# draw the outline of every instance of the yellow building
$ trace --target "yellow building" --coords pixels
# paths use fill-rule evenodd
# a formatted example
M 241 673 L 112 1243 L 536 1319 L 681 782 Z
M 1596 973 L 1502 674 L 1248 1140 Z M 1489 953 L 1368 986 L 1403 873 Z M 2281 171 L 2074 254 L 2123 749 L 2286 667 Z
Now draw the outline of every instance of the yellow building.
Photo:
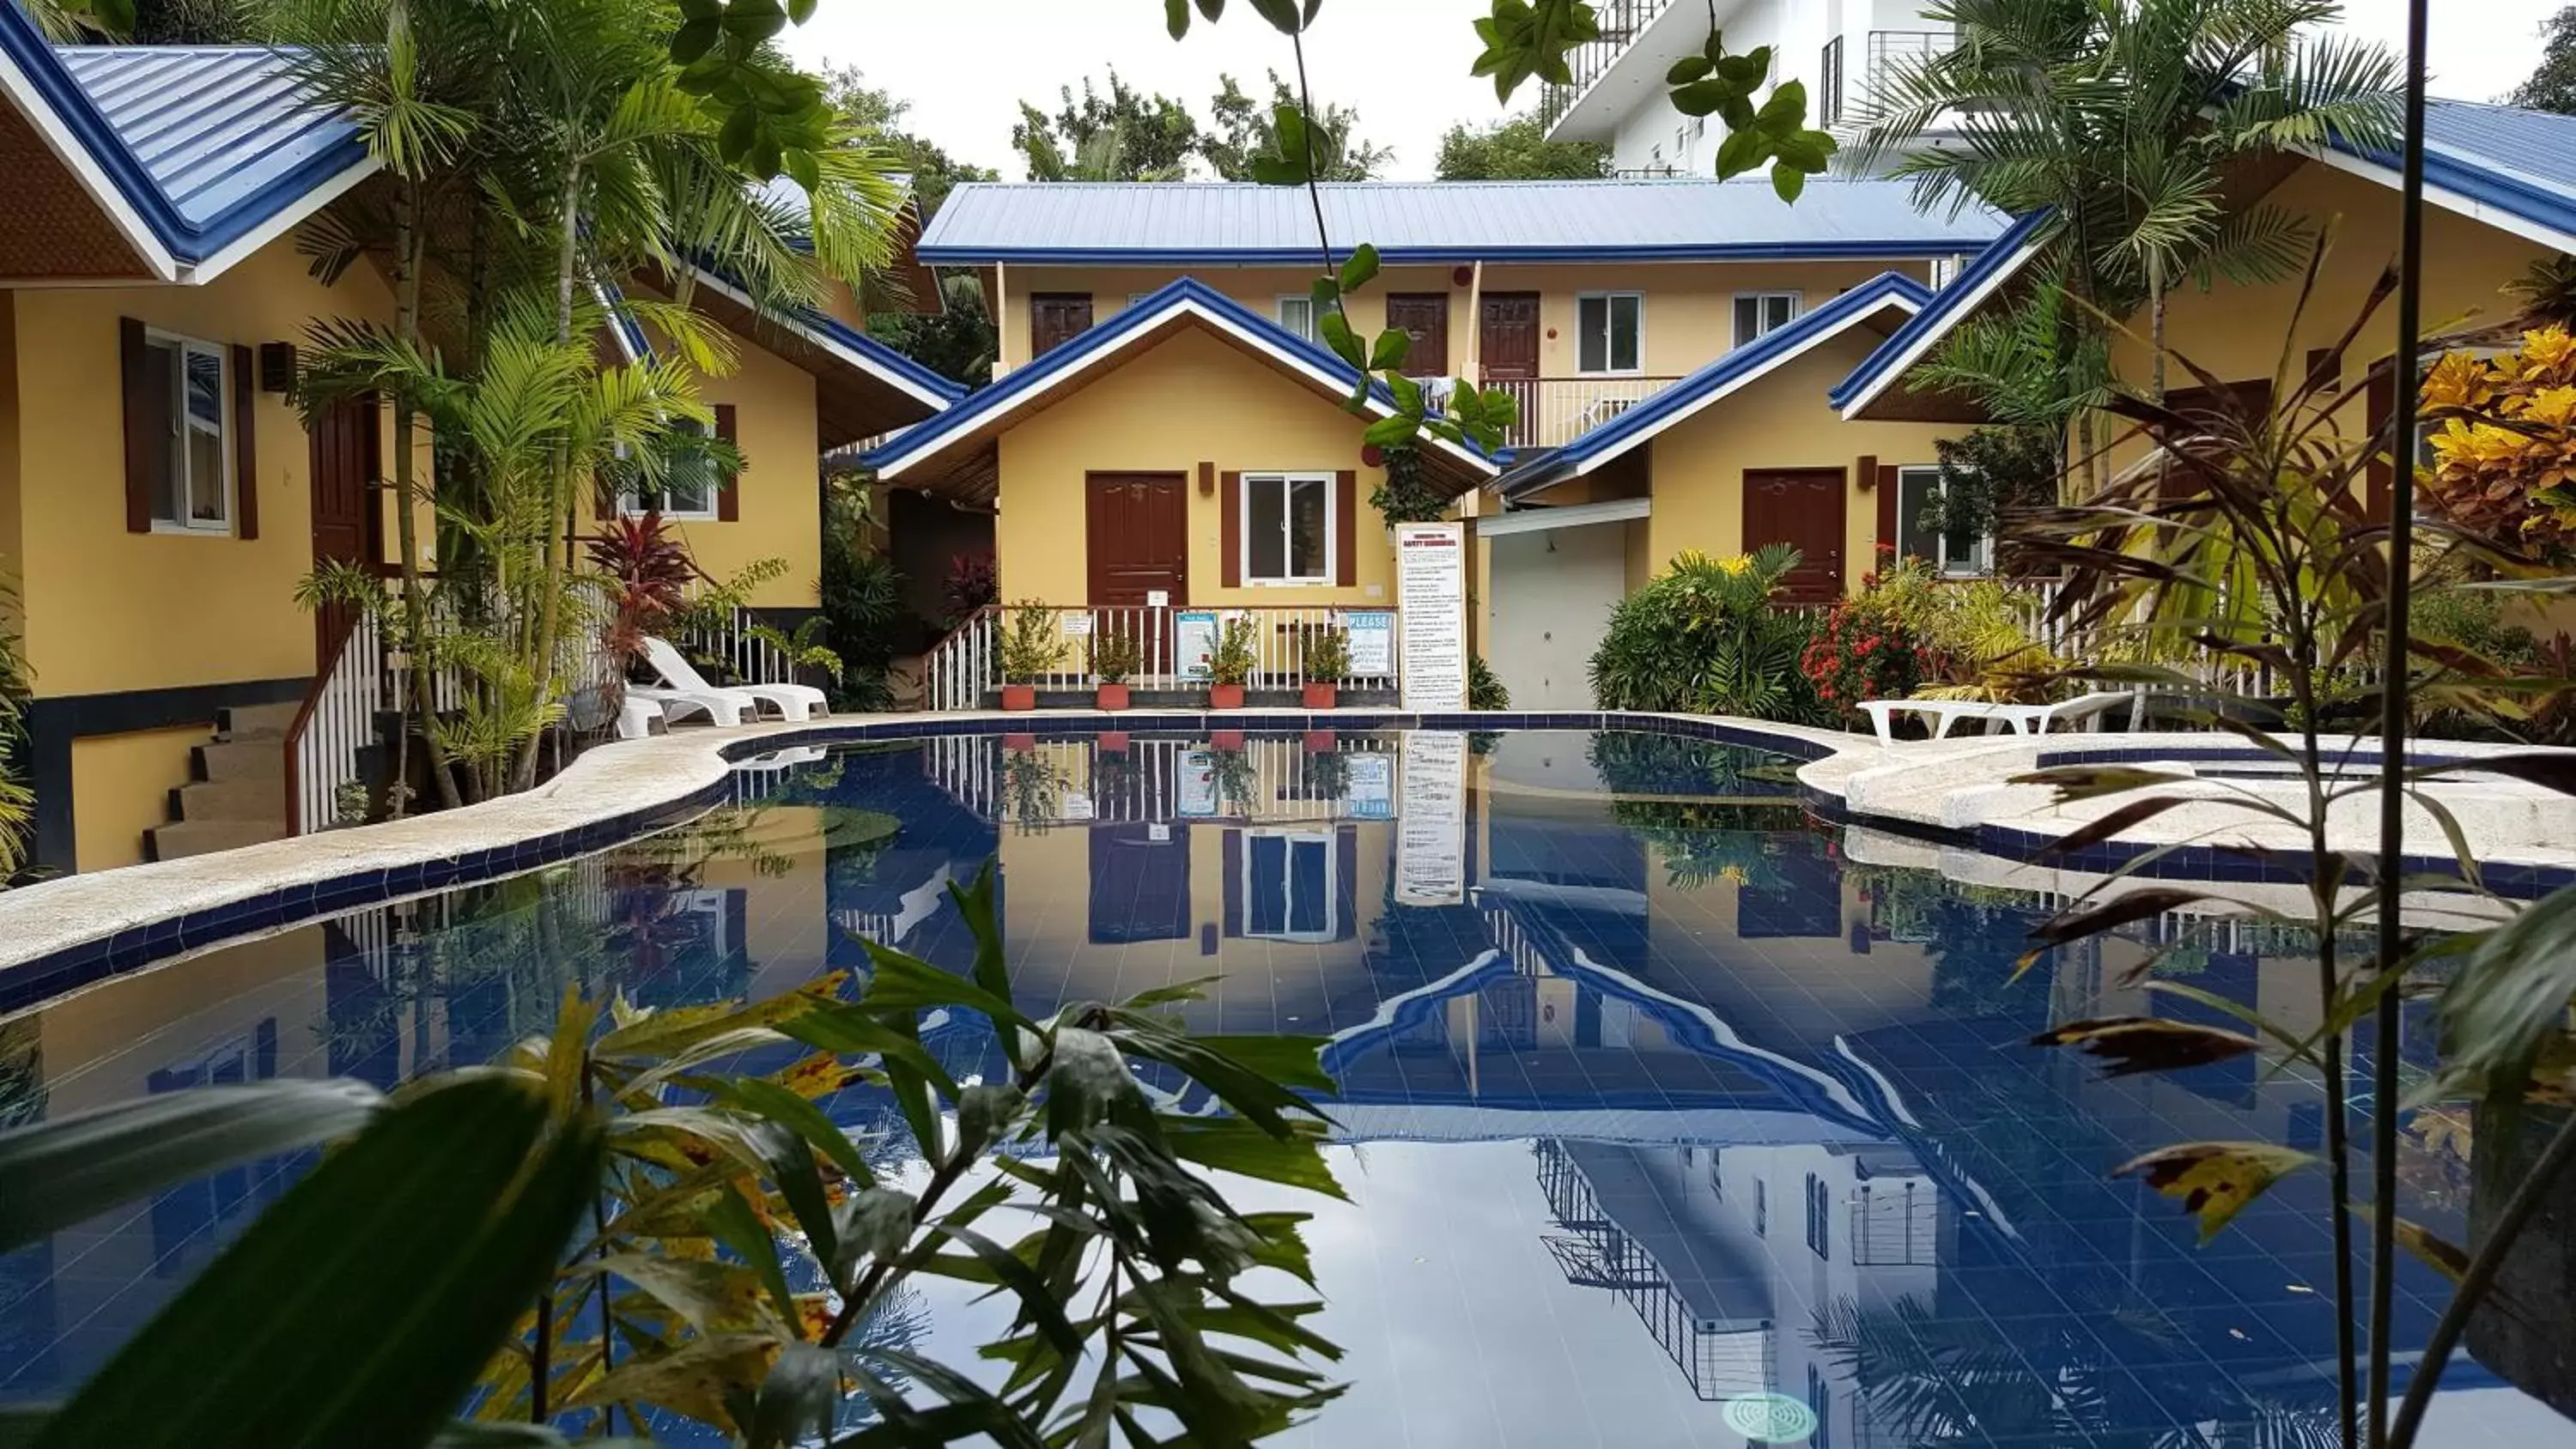
M 293 398 L 298 343 L 323 319 L 390 324 L 394 305 L 382 273 L 365 261 L 322 281 L 297 247 L 296 229 L 377 169 L 352 123 L 301 103 L 272 53 L 254 47 L 52 47 L 16 6 L 0 6 L 0 157 L 13 197 L 0 218 L 0 559 L 15 576 L 15 619 L 34 681 L 27 773 L 37 795 L 34 862 L 59 873 L 221 848 L 286 833 L 285 740 L 348 626 L 297 606 L 293 588 L 320 560 L 389 565 L 383 429 L 374 409 L 342 407 L 307 429 Z M 819 454 L 945 408 L 959 391 L 830 316 L 762 320 L 722 279 L 706 279 L 695 304 L 744 341 L 742 371 L 706 384 L 747 459 L 744 473 L 682 524 L 703 565 L 719 575 L 755 558 L 784 558 L 789 569 L 752 602 L 788 615 L 811 610 L 820 551 Z

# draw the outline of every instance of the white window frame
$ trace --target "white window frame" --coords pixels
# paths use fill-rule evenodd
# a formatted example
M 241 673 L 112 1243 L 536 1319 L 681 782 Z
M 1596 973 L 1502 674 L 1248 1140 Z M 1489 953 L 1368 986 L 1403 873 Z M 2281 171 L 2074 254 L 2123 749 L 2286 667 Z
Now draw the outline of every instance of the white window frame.
M 1279 294 L 1275 299 L 1273 318 L 1282 329 L 1310 343 L 1321 343 L 1320 334 L 1315 314 L 1313 298 L 1308 294 Z M 1290 321 L 1287 314 L 1291 305 L 1303 309 L 1306 315 L 1306 322 L 1302 327 Z
M 1241 521 L 1239 567 L 1243 586 L 1267 588 L 1333 588 L 1340 560 L 1336 557 L 1339 534 L 1337 479 L 1335 473 L 1291 470 L 1246 471 L 1239 480 L 1240 493 L 1236 501 Z M 1292 539 L 1288 532 L 1292 512 L 1286 504 L 1295 484 L 1311 482 L 1321 485 L 1325 502 L 1320 573 L 1314 577 L 1273 577 L 1257 574 L 1253 564 L 1253 538 L 1257 522 L 1251 505 L 1255 482 L 1275 479 L 1281 482 L 1282 515 L 1279 519 L 1283 568 L 1293 560 Z
M 1337 938 L 1339 929 L 1339 855 L 1333 834 L 1328 831 L 1281 829 L 1254 829 L 1246 832 L 1240 887 L 1244 904 L 1244 938 L 1307 944 L 1329 943 Z M 1264 839 L 1283 840 L 1281 891 L 1283 922 L 1295 920 L 1298 902 L 1294 891 L 1296 851 L 1303 847 L 1323 850 L 1323 926 L 1313 931 L 1280 930 L 1263 931 L 1252 928 L 1253 904 L 1256 899 L 1252 842 Z
M 1647 352 L 1645 292 L 1631 289 L 1585 291 L 1577 294 L 1575 324 L 1575 357 L 1577 375 L 1585 377 L 1644 376 Z M 1611 365 L 1615 360 L 1615 302 L 1622 298 L 1634 299 L 1636 306 L 1635 365 L 1624 368 Z M 1584 331 L 1583 312 L 1585 303 L 1601 301 L 1603 327 L 1602 368 L 1588 369 L 1583 366 Z
M 1735 347 L 1747 346 L 1794 322 L 1805 313 L 1802 290 L 1765 290 L 1733 293 L 1729 313 L 1730 329 L 1739 333 L 1732 342 Z M 1752 337 L 1741 336 L 1739 312 L 1743 301 L 1752 300 L 1757 303 L 1757 326 L 1766 308 L 1762 304 L 1785 298 L 1789 305 L 1789 315 L 1776 327 L 1764 327 Z
M 664 507 L 659 510 L 661 518 L 669 522 L 711 522 L 720 520 L 720 490 L 728 486 L 741 486 L 738 477 L 729 481 L 711 477 L 702 509 L 680 510 Z M 644 506 L 641 494 L 630 488 L 619 492 L 617 503 L 619 514 L 626 517 L 642 517 L 651 511 Z
M 1945 578 L 1968 579 L 1992 576 L 1995 544 L 1994 536 L 1989 532 L 1975 541 L 1969 563 L 1955 566 L 1948 557 L 1946 538 L 1940 542 L 1940 556 L 1929 560 Z M 1942 468 L 1938 464 L 1900 466 L 1897 470 L 1897 505 L 1899 540 L 1914 525 L 1907 516 L 1906 495 L 1907 481 L 1929 475 L 1931 486 L 1946 495 L 1947 482 Z
M 180 501 L 176 517 L 166 516 L 170 500 L 165 496 L 155 497 L 151 531 L 155 533 L 226 538 L 234 535 L 238 506 L 236 467 L 240 421 L 235 415 L 235 388 L 229 346 L 157 328 L 145 327 L 146 343 L 176 349 L 176 374 L 172 379 L 172 419 L 176 465 L 185 470 L 189 456 L 184 430 L 195 424 L 188 411 L 186 365 L 191 352 L 211 356 L 217 364 L 218 403 L 222 416 L 218 440 L 218 456 L 224 479 L 220 494 L 224 508 L 219 520 L 196 520 L 187 516 L 187 500 L 193 497 L 192 478 L 161 479 L 165 492 L 176 491 Z

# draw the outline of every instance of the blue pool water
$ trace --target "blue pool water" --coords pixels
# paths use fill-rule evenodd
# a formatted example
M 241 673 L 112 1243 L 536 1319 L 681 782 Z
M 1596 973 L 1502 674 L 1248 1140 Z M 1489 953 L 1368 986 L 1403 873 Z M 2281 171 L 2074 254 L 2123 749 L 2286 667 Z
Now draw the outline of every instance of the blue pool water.
M 688 827 L 546 872 L 225 948 L 0 1020 L 0 1122 L 211 1082 L 335 1073 L 378 1082 L 485 1060 L 547 1023 L 568 983 L 661 1005 L 777 992 L 862 957 L 863 935 L 962 970 L 972 946 L 943 890 L 996 856 L 1015 993 L 1032 1013 L 1213 975 L 1222 982 L 1187 1014 L 1198 1030 L 1323 1034 L 1342 1087 L 1332 1159 L 1354 1202 L 1334 1205 L 1247 1184 L 1242 1201 L 1317 1212 L 1309 1234 L 1350 1394 L 1291 1442 L 1328 1446 L 2217 1445 L 2329 1443 L 2334 1268 L 2321 1179 L 2292 1178 L 2205 1249 L 2177 1206 L 2108 1171 L 2143 1150 L 2186 1140 L 2322 1141 L 2316 1083 L 2252 1060 L 2121 1082 L 2028 1040 L 2055 1023 L 2159 1009 L 2123 977 L 2171 923 L 2060 952 L 2015 982 L 2012 965 L 2048 901 L 1883 863 L 1887 850 L 1806 817 L 1784 758 L 1701 740 L 1535 732 L 1224 738 L 954 738 L 789 757 L 737 774 L 737 802 Z M 299 1157 L 223 1174 L 0 1259 L 0 1402 L 65 1395 L 307 1165 Z M 2451 1365 L 2427 1445 L 2576 1446 L 2564 1370 L 2562 1290 L 2509 1272 L 2510 1308 Z M 2314 976 L 2297 943 L 2229 928 L 2160 967 L 2220 996 L 2294 1015 Z M 2426 1110 L 2403 1121 L 2405 1212 L 2448 1238 L 2467 1238 L 2470 1121 Z M 1001 1331 L 1009 1309 L 930 1280 L 887 1328 L 952 1364 Z M 2409 1259 L 2395 1316 L 2405 1345 L 2422 1343 L 2448 1288 Z M 949 1022 L 927 1037 L 956 1074 L 999 1069 L 989 1035 Z M 2430 1024 L 2408 1007 L 2408 1065 L 2431 1063 Z M 882 1104 L 848 1093 L 841 1116 L 890 1122 Z

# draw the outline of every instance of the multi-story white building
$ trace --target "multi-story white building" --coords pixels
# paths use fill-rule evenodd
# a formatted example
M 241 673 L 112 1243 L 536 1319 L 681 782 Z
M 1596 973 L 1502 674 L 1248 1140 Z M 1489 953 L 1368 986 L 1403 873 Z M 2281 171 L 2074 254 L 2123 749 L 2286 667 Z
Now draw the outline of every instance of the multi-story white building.
M 1714 23 L 1733 53 L 1773 46 L 1773 82 L 1802 81 L 1809 95 L 1812 123 L 1848 138 L 1876 71 L 1896 59 L 1947 49 L 1952 37 L 1947 23 L 1925 18 L 1917 0 L 1597 0 L 1603 35 L 1574 53 L 1572 85 L 1548 87 L 1541 101 L 1553 141 L 1596 141 L 1611 146 L 1615 169 L 1623 176 L 1712 176 L 1723 127 L 1680 113 L 1671 102 L 1665 75 L 1676 60 L 1700 53 Z

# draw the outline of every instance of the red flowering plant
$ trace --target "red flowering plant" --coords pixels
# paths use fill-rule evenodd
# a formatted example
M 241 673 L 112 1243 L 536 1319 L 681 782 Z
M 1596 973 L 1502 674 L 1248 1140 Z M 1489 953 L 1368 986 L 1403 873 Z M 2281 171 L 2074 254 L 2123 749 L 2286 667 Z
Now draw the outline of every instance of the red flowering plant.
M 623 515 L 606 523 L 601 533 L 587 540 L 588 561 L 608 579 L 613 611 L 607 632 L 608 646 L 628 662 L 642 655 L 645 636 L 669 633 L 672 620 L 688 608 L 688 588 L 697 571 L 684 543 L 670 530 L 658 510 L 639 515 Z
M 1931 643 L 1909 617 L 1903 602 L 1911 593 L 1907 563 L 1865 575 L 1860 593 L 1832 603 L 1800 660 L 1800 668 L 1822 702 L 1848 720 L 1859 715 L 1859 705 L 1867 700 L 1908 697 L 1938 673 Z

